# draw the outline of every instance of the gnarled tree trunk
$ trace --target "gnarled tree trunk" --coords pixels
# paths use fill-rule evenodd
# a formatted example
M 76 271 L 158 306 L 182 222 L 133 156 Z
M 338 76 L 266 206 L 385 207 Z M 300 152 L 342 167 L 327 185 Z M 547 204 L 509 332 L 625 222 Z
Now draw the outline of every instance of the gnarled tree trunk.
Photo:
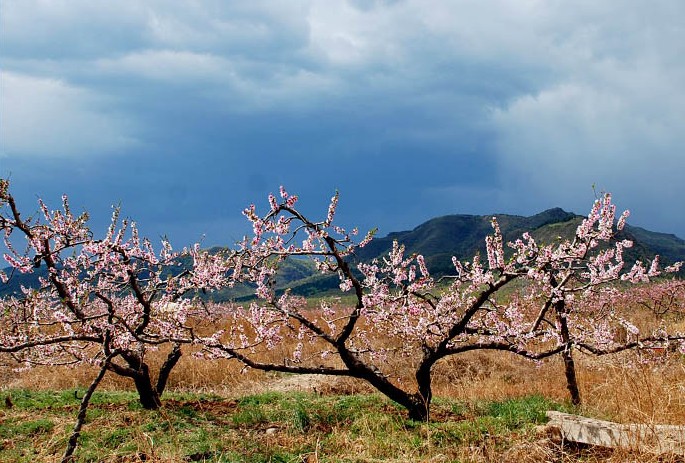
M 565 347 L 562 352 L 562 356 L 564 363 L 564 368 L 567 386 L 571 399 L 572 404 L 576 406 L 581 405 L 581 398 L 577 378 L 575 363 L 572 354 L 572 347 L 566 314 L 563 310 L 563 301 L 561 301 L 561 311 L 557 307 L 557 319 L 561 328 L 560 333 Z
M 127 365 L 125 366 L 113 363 L 110 363 L 109 368 L 117 374 L 123 376 L 132 378 L 139 396 L 139 400 L 144 409 L 155 410 L 161 406 L 161 396 L 165 389 L 171 370 L 176 366 L 182 355 L 180 345 L 175 344 L 161 368 L 159 374 L 156 385 L 153 384 L 148 364 L 144 361 L 142 352 L 129 351 L 121 354 Z

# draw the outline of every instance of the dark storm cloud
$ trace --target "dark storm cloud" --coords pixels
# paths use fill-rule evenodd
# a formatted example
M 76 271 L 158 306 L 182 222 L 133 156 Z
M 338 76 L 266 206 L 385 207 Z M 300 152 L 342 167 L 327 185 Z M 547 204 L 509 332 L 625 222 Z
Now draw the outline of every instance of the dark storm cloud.
M 242 233 L 241 209 L 284 184 L 299 193 L 312 210 L 323 207 L 336 187 L 341 191 L 341 218 L 351 225 L 380 226 L 384 232 L 411 227 L 434 215 L 461 212 L 533 212 L 557 205 L 583 213 L 592 199 L 592 185 L 614 191 L 620 204 L 645 212 L 633 216 L 641 225 L 685 235 L 684 207 L 672 203 L 685 193 L 679 174 L 683 169 L 684 63 L 683 6 L 676 0 L 647 5 L 637 1 L 579 2 L 504 1 L 251 2 L 129 1 L 109 3 L 80 0 L 42 2 L 7 0 L 1 5 L 0 26 L 0 176 L 10 174 L 23 195 L 70 193 L 85 208 L 102 210 L 118 202 L 153 235 L 167 233 L 183 244 L 206 233 L 211 245 Z

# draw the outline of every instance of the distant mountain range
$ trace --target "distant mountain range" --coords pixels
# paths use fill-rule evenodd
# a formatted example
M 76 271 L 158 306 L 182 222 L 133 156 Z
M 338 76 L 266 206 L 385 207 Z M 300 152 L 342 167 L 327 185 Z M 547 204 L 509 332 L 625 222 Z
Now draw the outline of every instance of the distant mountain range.
M 492 232 L 491 221 L 492 215 L 485 216 L 467 215 L 448 215 L 429 220 L 410 231 L 394 232 L 383 238 L 376 239 L 357 252 L 360 259 L 365 260 L 379 256 L 390 251 L 394 239 L 404 244 L 408 253 L 416 253 L 423 254 L 430 272 L 440 274 L 453 271 L 451 257 L 455 256 L 461 260 L 469 259 L 478 252 L 485 256 L 485 237 Z M 503 234 L 504 242 L 514 241 L 527 231 L 541 244 L 549 244 L 563 238 L 572 238 L 577 228 L 585 217 L 570 213 L 558 208 L 553 208 L 529 217 L 501 214 L 495 215 Z M 685 261 L 685 241 L 674 235 L 649 231 L 642 228 L 626 225 L 623 231 L 618 234 L 618 239 L 631 239 L 634 243 L 633 248 L 626 251 L 625 260 L 631 262 L 640 259 L 651 259 L 658 254 L 661 262 L 670 264 L 679 261 Z
M 367 261 L 387 254 L 395 240 L 405 245 L 407 254 L 416 253 L 424 255 L 428 267 L 433 275 L 438 276 L 453 272 L 451 257 L 455 256 L 461 260 L 471 259 L 477 252 L 485 255 L 484 237 L 492 233 L 491 216 L 463 215 L 448 215 L 429 220 L 410 231 L 392 232 L 385 237 L 373 239 L 366 247 L 357 250 L 355 257 L 358 261 Z M 502 214 L 496 215 L 505 243 L 517 239 L 527 230 L 539 244 L 548 244 L 563 238 L 571 238 L 584 217 L 556 208 L 528 217 Z M 685 261 L 685 240 L 674 235 L 650 231 L 637 227 L 627 225 L 617 238 L 633 240 L 634 246 L 625 253 L 625 260 L 629 263 L 636 260 L 650 260 L 658 253 L 663 264 L 670 264 L 677 261 Z M 337 276 L 326 276 L 318 274 L 309 260 L 291 259 L 283 265 L 276 278 L 276 289 L 291 288 L 295 294 L 306 295 L 321 294 L 336 288 L 339 282 Z M 17 275 L 7 284 L 0 284 L 0 295 L 16 291 L 20 285 L 33 286 L 37 280 L 35 275 Z M 251 288 L 243 287 L 224 291 L 214 295 L 216 300 L 248 300 L 253 293 Z
M 492 232 L 491 221 L 492 215 L 483 216 L 471 215 L 448 215 L 429 220 L 410 231 L 392 232 L 385 237 L 373 239 L 366 247 L 356 250 L 355 258 L 359 261 L 367 261 L 386 255 L 390 251 L 395 240 L 405 245 L 407 255 L 414 253 L 422 254 L 432 275 L 437 276 L 453 273 L 452 255 L 461 260 L 469 260 L 477 253 L 485 255 L 485 237 Z M 585 217 L 554 208 L 529 217 L 501 214 L 496 215 L 505 243 L 520 238 L 524 232 L 529 232 L 539 244 L 549 244 L 563 238 L 572 238 L 577 228 Z M 685 241 L 674 235 L 649 231 L 642 228 L 628 225 L 618 235 L 618 239 L 631 239 L 635 245 L 624 253 L 626 262 L 631 263 L 637 260 L 651 260 L 658 254 L 662 263 L 666 265 L 679 261 L 685 261 Z M 320 294 L 336 289 L 339 283 L 337 276 L 324 276 L 316 274 L 307 261 L 293 260 L 284 264 L 282 270 L 277 276 L 276 287 L 280 289 L 290 288 L 295 294 L 306 295 Z M 251 294 L 235 293 L 219 295 L 219 299 L 249 299 Z

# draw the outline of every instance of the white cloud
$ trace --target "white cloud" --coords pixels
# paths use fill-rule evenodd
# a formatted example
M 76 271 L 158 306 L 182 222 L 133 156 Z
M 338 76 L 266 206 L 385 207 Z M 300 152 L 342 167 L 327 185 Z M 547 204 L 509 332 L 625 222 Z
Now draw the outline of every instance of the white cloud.
M 170 50 L 146 50 L 125 55 L 115 59 L 102 59 L 93 63 L 93 69 L 102 76 L 115 76 L 132 80 L 141 79 L 149 81 L 149 85 L 161 86 L 167 94 L 175 95 L 182 104 L 189 99 L 202 100 L 215 107 L 223 106 L 231 112 L 243 112 L 266 111 L 282 107 L 295 108 L 316 105 L 323 95 L 334 95 L 343 84 L 336 76 L 319 73 L 292 64 L 280 63 L 267 64 L 240 57 L 230 57 L 206 53 Z
M 14 86 L 16 95 L 4 98 L 2 120 L 3 142 L 17 151 L 36 152 L 48 145 L 60 153 L 86 149 L 91 145 L 120 146 L 128 131 L 124 120 L 106 110 L 111 102 L 97 95 L 116 95 L 118 107 L 128 107 L 143 129 L 165 119 L 155 109 L 173 107 L 180 114 L 206 107 L 210 114 L 305 110 L 324 115 L 328 109 L 374 128 L 367 146 L 386 136 L 398 146 L 410 139 L 439 147 L 455 146 L 435 156 L 476 156 L 478 148 L 495 146 L 497 162 L 491 170 L 499 173 L 498 193 L 486 197 L 522 202 L 521 195 L 538 198 L 540 206 L 565 205 L 592 185 L 613 190 L 628 184 L 674 198 L 685 195 L 682 184 L 685 108 L 685 1 L 669 0 L 647 3 L 641 0 L 513 0 L 287 1 L 257 0 L 242 2 L 175 0 L 96 2 L 89 0 L 5 0 L 0 18 L 0 56 L 6 69 L 4 86 Z M 647 186 L 647 173 L 661 180 Z M 347 132 L 326 137 L 350 138 Z M 379 148 L 379 156 L 393 156 Z M 645 202 L 651 193 L 641 193 Z
M 145 36 L 148 40 L 148 46 L 198 51 L 217 51 L 248 54 L 256 49 L 291 47 L 307 43 L 307 28 L 306 19 L 308 2 L 297 0 L 287 2 L 274 2 L 266 0 L 253 0 L 249 2 L 227 2 L 220 0 L 198 2 L 186 1 L 170 2 L 166 0 L 147 2 Z
M 4 71 L 0 75 L 0 156 L 28 156 L 45 157 L 94 155 L 126 148 L 135 142 L 129 131 L 129 125 L 125 119 L 108 111 L 104 100 L 89 91 L 72 86 L 59 80 L 40 78 Z
M 426 106 L 428 101 L 444 101 L 445 87 L 452 93 L 473 91 L 472 84 L 481 78 L 473 75 L 521 59 L 523 49 L 530 55 L 536 42 L 525 26 L 527 2 L 496 1 L 492 10 L 472 0 L 451 2 L 421 1 L 377 2 L 361 4 L 342 1 L 318 2 L 303 0 L 284 3 L 267 1 L 236 2 L 208 1 L 200 3 L 186 0 L 141 2 L 124 0 L 111 7 L 83 0 L 43 2 L 39 0 L 8 0 L 1 22 L 4 44 L 0 51 L 11 58 L 9 71 L 27 74 L 43 71 L 43 76 L 73 82 L 87 79 L 89 85 L 108 88 L 125 79 L 146 79 L 159 85 L 152 94 L 164 94 L 164 85 L 185 85 L 220 102 L 240 100 L 237 110 L 300 107 L 307 102 L 332 105 L 351 97 L 366 99 L 374 93 L 388 103 L 398 102 L 398 94 L 412 105 Z M 467 68 L 479 68 L 460 75 L 449 70 L 457 62 Z M 494 25 L 483 26 L 482 15 L 492 15 Z M 35 24 L 41 24 L 39 32 L 32 32 Z
M 600 190 L 612 191 L 622 204 L 642 212 L 642 225 L 648 216 L 657 221 L 650 228 L 684 226 L 683 220 L 673 216 L 674 209 L 662 206 L 669 203 L 682 212 L 682 199 L 685 195 L 685 185 L 682 181 L 685 164 L 682 148 L 685 144 L 685 97 L 679 76 L 683 70 L 681 63 L 667 67 L 652 61 L 648 53 L 625 61 L 601 60 L 588 63 L 565 76 L 565 81 L 543 89 L 536 93 L 520 96 L 504 107 L 493 110 L 492 119 L 496 134 L 502 188 L 513 193 L 508 201 L 511 207 L 515 201 L 524 201 L 534 205 L 560 205 L 577 210 L 592 197 L 590 188 L 593 184 Z
M 115 59 L 109 58 L 97 60 L 93 63 L 96 70 L 106 75 L 125 76 L 129 78 L 143 78 L 173 84 L 194 83 L 199 85 L 205 84 L 209 81 L 219 82 L 223 80 L 229 80 L 235 73 L 232 69 L 231 63 L 224 58 L 206 53 L 200 53 L 172 50 L 150 50 L 138 51 L 124 55 Z
M 11 56 L 38 59 L 81 59 L 119 51 L 141 42 L 140 31 L 145 24 L 146 9 L 142 2 L 95 2 L 87 0 L 3 0 L 0 17 L 0 27 L 2 38 L 2 53 Z

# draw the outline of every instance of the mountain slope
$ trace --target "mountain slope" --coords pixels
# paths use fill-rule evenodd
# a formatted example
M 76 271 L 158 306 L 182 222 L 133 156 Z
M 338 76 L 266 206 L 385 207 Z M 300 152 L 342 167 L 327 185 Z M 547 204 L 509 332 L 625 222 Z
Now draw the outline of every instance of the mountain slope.
M 484 255 L 485 251 L 484 237 L 492 233 L 491 216 L 457 215 L 449 215 L 429 220 L 410 231 L 391 233 L 385 237 L 373 240 L 366 248 L 357 251 L 357 257 L 364 261 L 386 254 L 391 248 L 394 239 L 405 245 L 407 253 L 423 254 L 430 271 L 438 275 L 452 271 L 451 257 L 456 256 L 459 260 L 469 259 L 477 253 Z M 505 243 L 517 239 L 527 230 L 539 244 L 549 244 L 561 239 L 571 239 L 584 217 L 563 210 L 559 208 L 554 208 L 529 217 L 502 214 L 496 215 Z M 626 263 L 639 259 L 651 259 L 658 253 L 661 257 L 661 261 L 668 264 L 678 261 L 685 261 L 685 241 L 673 235 L 649 231 L 642 228 L 627 225 L 618 235 L 618 239 L 631 239 L 635 246 L 626 252 Z
M 483 254 L 485 250 L 484 238 L 492 232 L 491 220 L 493 216 L 459 215 L 448 215 L 429 220 L 410 231 L 391 233 L 383 238 L 376 239 L 363 249 L 356 252 L 360 260 L 368 260 L 385 254 L 391 249 L 392 243 L 395 239 L 405 245 L 407 253 L 423 254 L 430 271 L 440 274 L 452 271 L 451 257 L 455 256 L 461 260 L 468 259 L 477 253 Z M 538 236 L 556 235 L 567 236 L 567 229 L 576 229 L 568 223 L 578 217 L 559 208 L 554 208 L 529 217 L 501 214 L 496 214 L 505 242 L 517 239 L 526 231 L 531 232 L 538 240 Z M 553 224 L 558 226 L 550 228 Z
M 492 232 L 491 221 L 492 216 L 460 215 L 448 215 L 429 220 L 410 231 L 392 232 L 385 237 L 373 239 L 366 247 L 357 250 L 355 255 L 356 261 L 367 261 L 388 254 L 395 239 L 405 245 L 407 254 L 423 254 L 429 269 L 433 275 L 438 276 L 453 272 L 452 255 L 461 260 L 471 259 L 476 253 L 485 254 L 484 238 Z M 583 217 L 555 207 L 530 217 L 502 214 L 496 214 L 505 242 L 516 240 L 525 232 L 530 232 L 538 243 L 549 244 L 561 239 L 572 238 Z M 625 255 L 626 262 L 651 259 L 658 253 L 663 264 L 668 264 L 678 261 L 685 261 L 685 241 L 674 235 L 649 231 L 642 228 L 627 225 L 617 238 L 633 240 L 634 245 Z M 314 295 L 336 288 L 339 282 L 336 276 L 326 276 L 318 274 L 311 262 L 304 259 L 289 259 L 281 267 L 276 279 L 276 289 L 291 288 L 294 293 L 304 295 Z M 0 284 L 0 296 L 18 291 L 20 285 L 33 286 L 37 285 L 37 276 L 43 269 L 39 269 L 35 274 L 25 275 L 15 274 L 8 284 Z M 214 299 L 221 300 L 241 300 L 251 298 L 254 290 L 246 285 L 212 294 Z M 209 251 L 218 252 L 221 248 L 215 248 Z

